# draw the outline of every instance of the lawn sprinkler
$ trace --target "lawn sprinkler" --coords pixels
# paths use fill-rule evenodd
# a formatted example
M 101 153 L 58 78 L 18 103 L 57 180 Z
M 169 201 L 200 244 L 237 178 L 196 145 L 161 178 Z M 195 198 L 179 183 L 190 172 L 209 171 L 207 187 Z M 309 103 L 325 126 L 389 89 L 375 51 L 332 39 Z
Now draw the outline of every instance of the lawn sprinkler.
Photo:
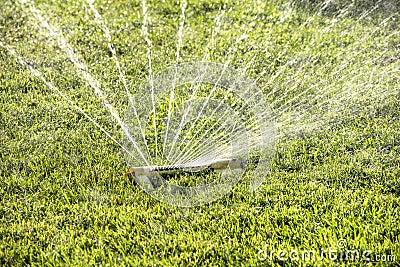
M 207 173 L 212 172 L 216 173 L 221 172 L 232 170 L 246 170 L 246 161 L 240 160 L 235 158 L 233 159 L 222 159 L 214 161 L 208 164 L 198 165 L 180 165 L 155 166 L 133 167 L 126 174 L 126 176 L 132 175 L 138 179 L 143 183 L 154 188 L 150 180 L 150 179 L 158 176 L 156 175 L 168 175 L 194 173 L 198 173 L 202 172 Z
M 137 176 L 142 176 L 153 177 L 158 174 L 166 174 L 187 173 L 191 173 L 205 171 L 220 172 L 228 170 L 239 169 L 245 169 L 245 162 L 237 159 L 221 159 L 223 160 L 218 160 L 206 165 L 188 165 L 190 166 L 185 165 L 179 166 L 172 165 L 168 166 L 156 166 L 134 167 L 130 168 L 130 169 L 126 176 L 132 175 Z
M 231 159 L 224 159 L 216 160 L 212 162 L 207 164 L 191 165 L 175 165 L 157 166 L 153 166 L 133 167 L 124 175 L 128 176 L 131 175 L 135 177 L 136 181 L 154 189 L 154 185 L 151 179 L 156 179 L 160 175 L 168 175 L 191 174 L 200 174 L 204 173 L 204 175 L 211 173 L 220 173 L 233 170 L 246 170 L 249 165 L 256 165 L 260 163 L 264 162 L 264 160 L 240 160 L 236 158 Z

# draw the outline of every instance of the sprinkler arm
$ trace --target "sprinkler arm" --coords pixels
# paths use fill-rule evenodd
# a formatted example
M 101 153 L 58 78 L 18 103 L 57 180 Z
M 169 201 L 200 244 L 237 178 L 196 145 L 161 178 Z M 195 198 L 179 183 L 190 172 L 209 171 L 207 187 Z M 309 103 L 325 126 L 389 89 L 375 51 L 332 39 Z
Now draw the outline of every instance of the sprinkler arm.
M 156 174 L 172 174 L 178 172 L 197 172 L 205 170 L 210 170 L 216 172 L 221 172 L 226 170 L 241 169 L 245 169 L 245 161 L 239 160 L 235 158 L 233 159 L 225 159 L 217 160 L 207 165 L 189 166 L 156 166 L 134 167 L 130 168 L 129 172 L 124 175 L 128 176 L 130 175 L 139 176 L 143 176 L 152 177 Z

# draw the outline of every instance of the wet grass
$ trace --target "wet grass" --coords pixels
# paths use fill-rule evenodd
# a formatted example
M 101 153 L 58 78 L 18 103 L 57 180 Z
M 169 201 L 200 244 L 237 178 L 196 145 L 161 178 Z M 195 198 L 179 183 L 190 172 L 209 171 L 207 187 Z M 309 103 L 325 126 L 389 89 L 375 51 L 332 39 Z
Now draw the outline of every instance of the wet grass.
M 158 202 L 139 189 L 132 179 L 123 175 L 127 170 L 121 149 L 85 118 L 21 66 L 4 48 L 0 50 L 0 265 L 66 265 L 203 266 L 349 265 L 359 266 L 369 261 L 325 257 L 309 261 L 290 260 L 279 251 L 294 252 L 314 251 L 317 255 L 330 250 L 368 252 L 370 260 L 392 254 L 396 260 L 379 261 L 378 265 L 398 265 L 400 258 L 400 130 L 398 86 L 400 73 L 388 71 L 399 67 L 399 35 L 387 36 L 399 29 L 399 16 L 372 32 L 387 15 L 376 15 L 373 20 L 355 22 L 362 9 L 342 18 L 332 28 L 322 33 L 337 15 L 337 4 L 333 15 L 310 12 L 310 1 L 292 5 L 284 1 L 256 2 L 250 1 L 230 2 L 216 1 L 189 2 L 180 62 L 202 59 L 206 53 L 209 61 L 224 62 L 229 54 L 233 54 L 231 66 L 243 67 L 255 57 L 247 74 L 253 78 L 267 69 L 259 81 L 266 95 L 275 89 L 277 93 L 269 95 L 271 102 L 289 87 L 295 86 L 294 90 L 273 107 L 278 108 L 295 95 L 316 84 L 316 88 L 357 91 L 363 88 L 382 93 L 380 97 L 368 98 L 365 93 L 355 99 L 342 98 L 344 105 L 332 106 L 333 118 L 324 117 L 311 128 L 290 132 L 278 141 L 270 172 L 265 174 L 266 182 L 256 193 L 250 194 L 245 184 L 239 184 L 228 197 L 205 206 L 190 208 L 177 208 Z M 11 0 L 0 2 L 0 41 L 14 47 L 31 65 L 40 70 L 118 139 L 122 139 L 120 130 L 81 79 L 64 54 L 23 10 Z M 127 104 L 116 69 L 101 31 L 81 2 L 65 4 L 57 1 L 38 1 L 37 5 L 52 22 L 60 27 L 73 46 L 85 59 L 95 77 L 99 79 L 116 108 L 123 113 Z M 140 33 L 142 25 L 141 3 L 137 1 L 95 2 L 110 29 L 116 50 L 133 92 L 148 77 L 147 46 Z M 151 1 L 148 5 L 150 18 L 149 31 L 153 46 L 153 67 L 156 72 L 176 63 L 176 33 L 179 26 L 180 7 L 172 2 Z M 218 37 L 208 46 L 220 10 L 225 10 Z M 266 84 L 283 66 L 286 71 L 271 84 Z M 348 63 L 347 69 L 334 76 L 337 65 Z M 241 32 L 247 32 L 247 38 L 234 44 Z M 312 21 L 308 27 L 301 26 L 310 16 Z M 350 74 L 348 79 L 340 80 L 340 75 Z M 319 93 L 310 91 L 310 100 Z M 345 239 L 347 247 L 337 247 Z

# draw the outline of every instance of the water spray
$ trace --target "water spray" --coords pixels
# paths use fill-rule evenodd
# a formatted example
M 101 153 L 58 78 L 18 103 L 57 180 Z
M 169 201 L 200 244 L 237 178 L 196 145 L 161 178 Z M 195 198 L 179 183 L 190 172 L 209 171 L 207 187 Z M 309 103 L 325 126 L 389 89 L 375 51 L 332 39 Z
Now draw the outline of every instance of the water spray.
M 179 64 L 154 74 L 150 80 L 142 84 L 135 94 L 133 103 L 142 103 L 133 107 L 129 106 L 124 119 L 130 134 L 130 138 L 124 136 L 124 145 L 135 155 L 123 154 L 130 170 L 126 175 L 132 176 L 142 189 L 160 201 L 179 206 L 195 206 L 214 201 L 228 194 L 245 175 L 248 180 L 248 190 L 253 193 L 263 182 L 274 153 L 276 131 L 268 103 L 253 80 L 246 77 L 240 70 L 230 67 L 226 64 L 206 62 L 193 62 Z M 147 163 L 140 158 L 131 142 L 131 138 L 138 142 L 145 152 L 149 147 L 150 155 Z M 147 138 L 145 143 L 142 137 L 143 131 L 153 138 Z M 154 121 L 154 108 L 159 113 Z M 175 185 L 175 179 L 183 182 Z M 186 183 L 187 179 L 194 182 Z M 172 90 L 174 97 L 170 98 Z

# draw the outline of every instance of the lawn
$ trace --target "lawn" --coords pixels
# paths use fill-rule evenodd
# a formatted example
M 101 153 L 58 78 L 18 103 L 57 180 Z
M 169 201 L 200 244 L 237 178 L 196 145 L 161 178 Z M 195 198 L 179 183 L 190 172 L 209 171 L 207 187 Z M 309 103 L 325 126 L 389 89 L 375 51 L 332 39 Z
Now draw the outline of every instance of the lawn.
M 85 1 L 35 1 L 35 6 L 46 20 L 59 29 L 99 83 L 117 111 L 124 114 L 128 104 L 119 73 L 102 26 L 107 25 L 112 43 L 132 94 L 153 74 L 177 63 L 201 61 L 225 63 L 245 71 L 248 77 L 256 80 L 276 117 L 279 134 L 269 172 L 264 174 L 265 182 L 256 192 L 249 193 L 246 182 L 241 182 L 226 197 L 202 206 L 186 208 L 176 207 L 157 201 L 139 188 L 132 178 L 124 175 L 128 169 L 122 149 L 86 117 L 19 62 L 10 49 L 73 101 L 118 141 L 123 139 L 122 132 L 55 38 L 41 25 L 27 5 L 14 1 L 0 0 L 0 265 L 46 265 L 221 266 L 300 266 L 361 265 L 369 263 L 384 266 L 398 266 L 400 262 L 400 71 L 400 5 L 396 0 L 381 1 L 375 6 L 375 1 L 283 1 L 227 0 L 188 1 L 182 16 L 183 1 L 146 1 L 146 15 L 141 1 L 95 1 L 94 5 L 103 18 L 99 22 Z M 151 72 L 149 66 L 149 53 L 151 57 Z

